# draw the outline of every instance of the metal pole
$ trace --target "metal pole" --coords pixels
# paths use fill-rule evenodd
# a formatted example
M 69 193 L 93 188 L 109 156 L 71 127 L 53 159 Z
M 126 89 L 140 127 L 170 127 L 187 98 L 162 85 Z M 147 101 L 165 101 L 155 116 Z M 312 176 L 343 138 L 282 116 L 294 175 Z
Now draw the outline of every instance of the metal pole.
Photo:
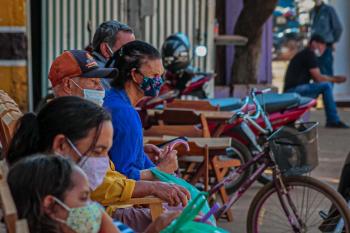
M 32 67 L 32 58 L 31 31 L 31 9 L 30 11 L 31 4 L 30 0 L 26 0 L 26 8 L 27 18 L 26 27 L 27 47 L 27 70 L 28 86 L 27 84 L 28 92 L 28 103 L 29 111 L 33 111 L 34 109 L 33 96 L 33 86 Z

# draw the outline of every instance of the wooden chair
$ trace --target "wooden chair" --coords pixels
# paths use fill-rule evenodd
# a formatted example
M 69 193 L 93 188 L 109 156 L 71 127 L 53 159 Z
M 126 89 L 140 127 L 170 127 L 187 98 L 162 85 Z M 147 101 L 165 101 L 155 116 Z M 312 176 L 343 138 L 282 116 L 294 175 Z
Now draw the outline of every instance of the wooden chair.
M 209 191 L 209 149 L 208 145 L 199 145 L 193 141 L 188 142 L 190 150 L 188 152 L 184 146 L 179 146 L 176 148 L 179 161 L 187 165 L 186 169 L 183 171 L 182 175 L 183 179 L 187 180 L 192 184 L 196 184 L 200 178 L 203 178 L 204 187 L 205 191 Z M 155 145 L 163 143 L 167 141 L 161 138 L 155 139 L 157 138 L 150 138 L 147 143 L 153 144 Z
M 16 225 L 16 233 L 30 233 L 27 221 L 26 219 L 20 219 L 22 220 L 17 220 Z
M 192 151 L 192 143 L 195 143 L 196 146 L 200 148 L 204 146 L 208 149 L 208 163 L 202 163 L 203 160 L 198 159 L 198 156 L 192 156 L 194 159 L 187 155 L 186 151 L 183 151 L 182 148 L 177 148 L 179 156 L 179 161 L 183 161 L 182 159 L 191 164 L 186 168 L 183 178 L 189 181 L 192 185 L 198 183 L 200 178 L 208 176 L 209 182 L 204 181 L 205 190 L 208 190 L 208 183 L 215 183 L 222 180 L 227 174 L 227 173 L 231 167 L 236 167 L 241 165 L 239 160 L 233 159 L 227 159 L 223 160 L 221 155 L 226 154 L 226 148 L 230 147 L 231 143 L 231 138 L 188 138 L 190 144 L 190 148 Z M 149 137 L 145 136 L 144 139 L 144 143 L 160 144 L 175 138 L 174 136 L 169 136 Z M 227 202 L 229 198 L 224 187 L 219 190 L 219 194 L 223 202 Z M 234 220 L 231 212 L 228 212 L 226 218 L 230 221 Z M 193 155 L 201 153 L 200 151 L 193 151 Z M 212 171 L 213 175 L 209 176 L 209 171 Z M 210 178 L 214 178 L 214 181 L 210 182 Z M 195 163 L 199 164 L 199 166 L 195 166 Z M 188 175 L 192 175 L 189 179 Z
M 160 113 L 156 112 L 154 116 L 160 126 L 166 126 L 169 127 L 169 131 L 172 128 L 168 126 L 180 126 L 181 126 L 183 135 L 181 136 L 198 137 L 203 137 L 208 138 L 210 137 L 210 133 L 207 120 L 202 114 L 198 114 L 192 110 L 188 109 L 167 109 Z M 163 135 L 174 135 L 169 133 Z M 159 130 L 162 129 L 162 127 L 160 127 Z M 164 130 L 167 127 L 163 127 Z M 190 131 L 192 128 L 193 132 Z
M 166 109 L 160 113 L 155 111 L 154 117 L 158 120 L 159 124 L 152 127 L 144 131 L 144 136 L 162 136 L 166 135 L 173 136 L 202 137 L 210 140 L 210 134 L 208 124 L 205 117 L 201 114 L 196 114 L 195 110 L 185 109 Z M 235 167 L 241 165 L 238 161 L 234 159 L 223 161 L 219 157 L 227 152 L 224 150 L 232 145 L 227 145 L 220 148 L 213 149 L 209 148 L 209 165 L 208 169 L 213 171 L 215 180 L 220 182 L 225 176 L 231 167 Z M 223 187 L 220 191 L 220 196 L 224 202 L 228 201 L 228 196 L 225 189 Z M 195 167 L 195 163 L 193 162 L 187 168 L 186 172 L 189 173 Z M 230 212 L 227 217 L 231 221 L 233 218 Z M 190 180 L 194 183 L 198 182 L 195 178 Z M 197 124 L 202 127 L 198 129 Z M 198 173 L 203 174 L 202 170 Z M 200 169 L 204 169 L 203 165 Z M 188 161 L 191 162 L 190 158 Z
M 159 198 L 150 196 L 151 197 L 137 198 L 133 198 L 127 201 L 120 201 L 115 203 L 115 204 L 120 205 L 134 205 L 132 206 L 138 205 L 142 205 L 146 206 L 150 209 L 152 220 L 153 221 L 159 217 L 163 212 L 163 204 L 164 202 L 160 199 Z
M 171 102 L 167 103 L 166 101 L 163 103 L 164 109 L 171 109 L 175 108 L 180 109 L 191 109 L 207 111 L 220 111 L 220 106 L 218 105 L 215 106 L 211 105 L 209 101 L 205 100 L 184 100 L 176 99 Z
M 8 96 L 4 91 L 0 90 L 0 140 L 2 147 L 2 154 L 4 155 L 8 149 L 10 142 L 15 131 L 16 125 L 19 118 L 23 116 L 23 115 L 15 101 Z
M 8 233 L 29 233 L 29 230 L 27 222 L 25 219 L 18 220 L 17 214 L 17 210 L 11 193 L 8 185 L 6 180 L 7 172 L 8 169 L 6 165 L 6 162 L 2 160 L 0 163 L 0 203 L 2 211 L 3 211 L 4 219 L 6 227 Z

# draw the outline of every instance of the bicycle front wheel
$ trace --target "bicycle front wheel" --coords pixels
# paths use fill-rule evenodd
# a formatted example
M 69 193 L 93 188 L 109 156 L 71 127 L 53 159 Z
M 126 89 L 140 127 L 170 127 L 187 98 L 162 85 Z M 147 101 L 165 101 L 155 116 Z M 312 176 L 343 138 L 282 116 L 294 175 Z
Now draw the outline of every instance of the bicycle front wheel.
M 274 182 L 267 184 L 257 193 L 252 202 L 249 209 L 247 221 L 247 233 L 286 233 L 288 232 L 313 233 L 318 232 L 323 233 L 327 232 L 331 233 L 341 233 L 343 232 L 350 233 L 350 213 L 346 203 L 342 196 L 326 184 L 311 177 L 300 176 L 288 177 L 283 178 L 284 183 L 288 194 L 284 195 L 289 197 L 288 201 L 284 201 L 285 204 L 283 208 Z M 286 209 L 290 214 L 287 218 Z

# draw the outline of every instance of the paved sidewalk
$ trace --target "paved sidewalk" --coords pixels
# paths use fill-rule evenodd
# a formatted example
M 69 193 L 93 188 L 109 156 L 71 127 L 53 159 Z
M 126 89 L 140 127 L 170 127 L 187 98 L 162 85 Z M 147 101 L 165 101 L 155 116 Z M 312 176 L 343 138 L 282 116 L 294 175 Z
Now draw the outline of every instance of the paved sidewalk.
M 312 172 L 312 176 L 324 181 L 336 188 L 343 163 L 347 155 L 350 151 L 350 129 L 329 129 L 324 127 L 325 123 L 325 119 L 323 110 L 319 110 L 315 111 L 312 111 L 310 121 L 316 121 L 320 122 L 319 131 L 319 166 Z M 246 233 L 246 219 L 249 206 L 255 194 L 263 185 L 255 184 L 233 208 L 234 222 L 220 221 L 219 226 L 235 233 Z M 350 123 L 350 109 L 343 109 L 339 111 L 341 117 L 345 122 Z

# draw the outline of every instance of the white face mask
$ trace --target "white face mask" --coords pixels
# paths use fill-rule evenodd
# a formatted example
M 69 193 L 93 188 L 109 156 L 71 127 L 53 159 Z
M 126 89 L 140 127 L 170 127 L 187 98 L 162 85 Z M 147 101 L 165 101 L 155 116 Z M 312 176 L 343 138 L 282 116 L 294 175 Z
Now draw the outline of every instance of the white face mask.
M 106 44 L 111 57 L 112 57 L 114 52 L 113 51 L 109 45 L 107 44 Z
M 89 186 L 91 189 L 93 191 L 97 189 L 99 185 L 101 185 L 103 181 L 109 166 L 109 160 L 108 156 L 101 156 L 97 157 L 93 156 L 83 156 L 82 154 L 71 141 L 67 138 L 67 142 L 69 143 L 71 147 L 81 159 L 78 164 L 79 167 L 84 171 L 88 178 L 89 182 Z
M 316 56 L 316 57 L 320 57 L 322 55 L 319 49 L 315 49 L 314 52 Z
M 105 96 L 105 92 L 106 91 L 102 90 L 84 89 L 79 86 L 75 81 L 71 79 L 74 84 L 80 89 L 83 91 L 84 99 L 90 100 L 91 101 L 99 105 L 100 106 L 102 106 L 104 101 L 103 100 Z
M 87 89 L 83 89 L 84 98 L 93 102 L 101 106 L 103 105 L 105 95 L 105 91 L 103 90 L 97 90 Z

